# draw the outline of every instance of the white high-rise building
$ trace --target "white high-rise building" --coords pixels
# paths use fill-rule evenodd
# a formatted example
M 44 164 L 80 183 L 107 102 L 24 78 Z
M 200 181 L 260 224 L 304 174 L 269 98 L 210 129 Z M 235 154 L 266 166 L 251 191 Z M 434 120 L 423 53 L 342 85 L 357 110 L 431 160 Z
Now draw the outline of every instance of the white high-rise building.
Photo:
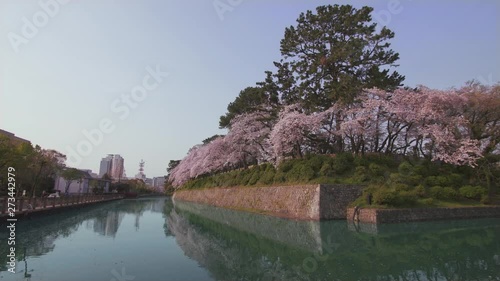
M 124 160 L 120 155 L 116 154 L 108 154 L 108 156 L 102 159 L 100 165 L 100 167 L 99 176 L 103 178 L 104 174 L 108 174 L 113 180 L 119 180 L 123 178 L 124 168 Z

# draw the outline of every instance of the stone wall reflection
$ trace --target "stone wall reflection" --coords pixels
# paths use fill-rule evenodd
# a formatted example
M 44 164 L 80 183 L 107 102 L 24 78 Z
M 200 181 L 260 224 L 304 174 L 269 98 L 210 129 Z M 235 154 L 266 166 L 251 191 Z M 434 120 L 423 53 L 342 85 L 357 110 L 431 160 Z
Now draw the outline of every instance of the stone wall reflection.
M 356 232 L 344 221 L 333 221 L 317 223 L 312 225 L 308 222 L 284 221 L 280 219 L 183 202 L 176 202 L 174 208 L 168 208 L 166 222 L 168 233 L 175 236 L 177 242 L 187 256 L 195 260 L 202 266 L 208 269 L 217 280 L 395 280 L 499 280 L 500 257 L 500 219 L 453 222 L 425 223 L 393 225 Z

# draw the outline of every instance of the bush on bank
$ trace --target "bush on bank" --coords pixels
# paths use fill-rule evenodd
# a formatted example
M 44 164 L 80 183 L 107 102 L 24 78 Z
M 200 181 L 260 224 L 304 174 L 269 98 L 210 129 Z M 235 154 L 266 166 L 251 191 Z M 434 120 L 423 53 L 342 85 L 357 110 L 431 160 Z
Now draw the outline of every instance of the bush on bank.
M 369 205 L 368 197 L 371 196 L 371 205 L 376 206 L 401 207 L 471 205 L 491 202 L 491 192 L 486 188 L 487 184 L 471 167 L 459 166 L 419 159 L 381 154 L 369 154 L 362 157 L 347 153 L 334 155 L 308 155 L 300 159 L 292 159 L 283 162 L 277 167 L 267 163 L 233 171 L 200 177 L 190 180 L 181 189 L 194 189 L 218 187 L 270 186 L 304 184 L 357 184 L 366 185 L 364 193 L 354 204 L 364 206 Z

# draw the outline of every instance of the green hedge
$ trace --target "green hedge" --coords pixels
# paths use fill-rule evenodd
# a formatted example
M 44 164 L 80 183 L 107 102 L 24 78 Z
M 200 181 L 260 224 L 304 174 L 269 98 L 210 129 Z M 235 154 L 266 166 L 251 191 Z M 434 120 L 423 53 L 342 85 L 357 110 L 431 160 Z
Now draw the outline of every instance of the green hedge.
M 483 187 L 479 186 L 474 186 L 466 185 L 468 186 L 464 186 L 459 189 L 459 193 L 462 197 L 472 199 L 481 199 L 482 197 L 487 195 L 487 189 Z
M 441 201 L 479 200 L 483 203 L 488 203 L 492 201 L 487 193 L 486 184 L 482 178 L 472 176 L 479 173 L 470 167 L 461 167 L 420 159 L 404 158 L 382 154 L 370 154 L 362 157 L 353 155 L 347 152 L 335 155 L 308 155 L 300 159 L 290 159 L 275 167 L 269 163 L 198 178 L 189 181 L 182 188 L 191 189 L 217 187 L 288 185 L 295 184 L 365 184 L 370 186 L 363 196 L 369 193 L 373 196 L 373 203 L 377 205 L 398 207 L 411 206 L 415 204 L 435 204 Z M 357 202 L 366 203 L 364 198 L 360 198 Z

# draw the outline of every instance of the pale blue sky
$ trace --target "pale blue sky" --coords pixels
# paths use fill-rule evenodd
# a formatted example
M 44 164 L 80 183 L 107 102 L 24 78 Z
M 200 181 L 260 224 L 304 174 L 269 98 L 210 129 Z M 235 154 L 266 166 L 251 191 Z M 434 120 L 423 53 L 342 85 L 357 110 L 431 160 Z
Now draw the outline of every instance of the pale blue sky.
M 466 80 L 477 79 L 490 83 L 500 82 L 499 5 L 497 0 L 449 0 L 445 1 L 417 0 L 300 1 L 296 0 L 253 0 L 243 1 L 224 14 L 222 21 L 214 8 L 214 1 L 157 0 L 108 0 L 66 1 L 53 16 L 28 39 L 19 45 L 17 54 L 11 43 L 12 33 L 23 36 L 24 17 L 33 23 L 33 18 L 43 25 L 43 10 L 38 1 L 0 0 L 0 127 L 43 147 L 67 153 L 86 139 L 81 131 L 97 129 L 101 120 L 108 119 L 114 127 L 113 132 L 103 134 L 103 141 L 92 146 L 89 155 L 82 158 L 77 167 L 98 171 L 100 159 L 110 152 L 124 156 L 127 177 L 137 174 L 140 158 L 146 161 L 145 171 L 148 177 L 164 175 L 169 160 L 183 158 L 188 149 L 210 135 L 224 132 L 218 129 L 218 119 L 242 89 L 264 79 L 264 70 L 274 70 L 272 62 L 280 60 L 279 47 L 286 26 L 294 25 L 299 13 L 323 4 L 348 3 L 358 7 L 365 5 L 373 6 L 378 16 L 390 14 L 389 6 L 397 2 L 390 19 L 380 16 L 377 22 L 385 24 L 397 34 L 391 47 L 401 55 L 399 72 L 406 76 L 405 85 L 414 86 L 420 84 L 441 89 L 462 85 Z M 169 76 L 123 119 L 110 106 L 125 94 L 130 95 L 132 88 L 142 84 L 148 66 L 168 72 Z

